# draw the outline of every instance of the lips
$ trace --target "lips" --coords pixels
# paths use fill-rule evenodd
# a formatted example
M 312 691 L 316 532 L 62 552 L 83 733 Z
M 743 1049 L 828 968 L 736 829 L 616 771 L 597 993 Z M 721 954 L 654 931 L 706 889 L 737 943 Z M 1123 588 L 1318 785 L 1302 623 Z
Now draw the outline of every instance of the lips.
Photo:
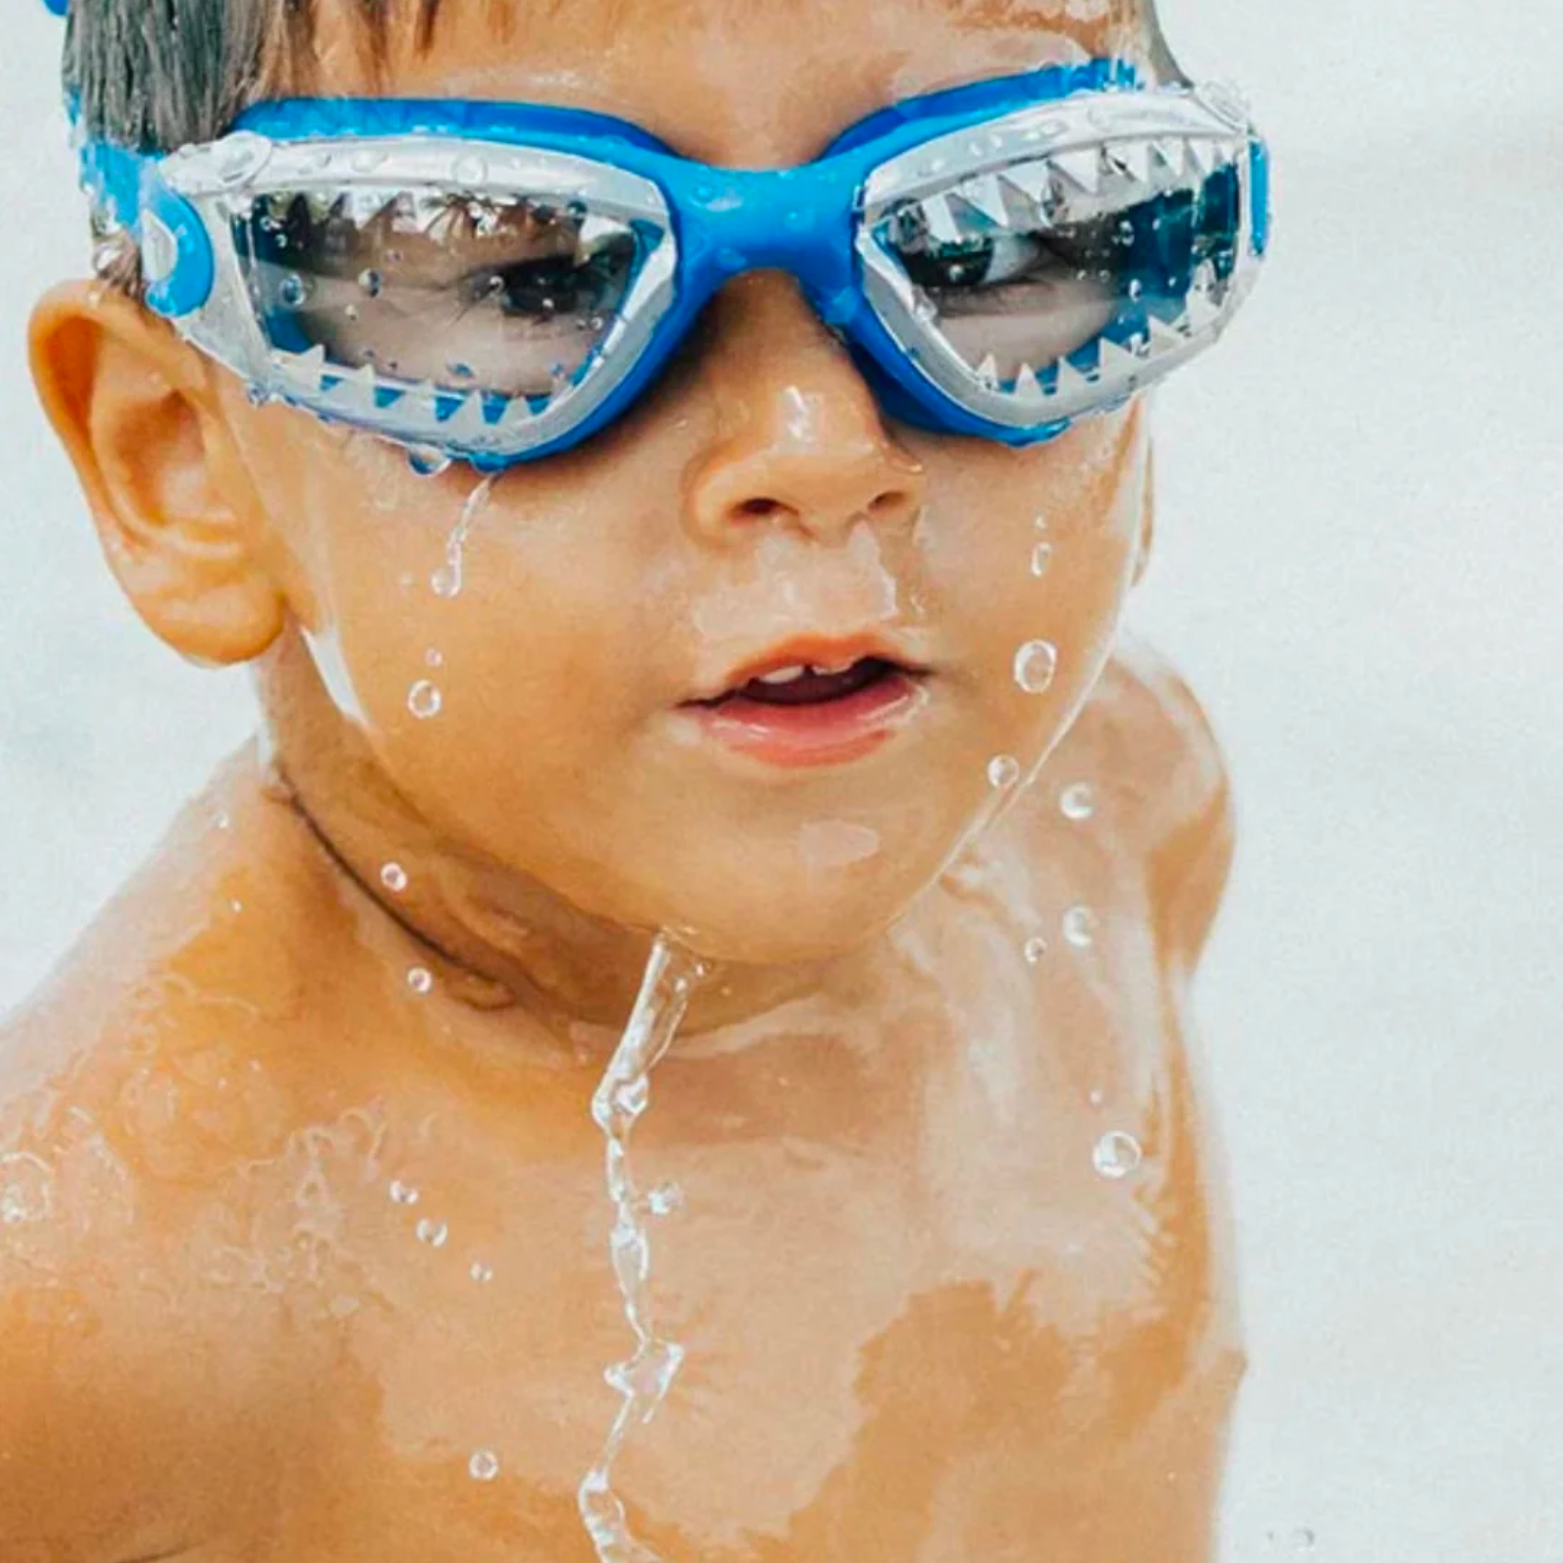
M 928 670 L 898 658 L 890 648 L 876 641 L 805 641 L 790 642 L 733 671 L 719 695 L 686 703 L 685 708 L 709 736 L 725 746 L 779 767 L 793 767 L 848 763 L 869 754 L 891 739 L 925 702 Z

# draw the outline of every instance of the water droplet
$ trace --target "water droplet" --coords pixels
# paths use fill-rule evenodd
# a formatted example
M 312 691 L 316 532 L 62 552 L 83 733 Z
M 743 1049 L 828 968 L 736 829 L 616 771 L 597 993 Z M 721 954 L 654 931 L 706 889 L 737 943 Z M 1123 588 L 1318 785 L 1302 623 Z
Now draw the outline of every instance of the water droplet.
M 488 1284 L 494 1279 L 494 1271 L 490 1266 L 480 1261 L 474 1261 L 469 1270 L 469 1274 L 472 1281 L 479 1284 Z
M 16 1152 L 0 1158 L 0 1221 L 8 1226 L 43 1222 L 52 1214 L 53 1192 L 53 1178 L 48 1165 L 38 1157 L 26 1152 Z
M 361 174 L 371 174 L 384 163 L 386 156 L 385 151 L 370 147 L 358 151 L 350 158 L 350 166 L 353 172 Z
M 1067 788 L 1063 793 L 1060 800 L 1061 813 L 1069 820 L 1075 822 L 1089 821 L 1095 815 L 1097 804 L 1095 790 L 1089 783 L 1078 783 Z
M 990 784 L 994 789 L 1007 791 L 1019 783 L 1022 773 L 1020 762 L 1014 756 L 1002 755 L 996 757 L 990 762 L 987 773 Z
M 1052 562 L 1054 550 L 1052 545 L 1047 543 L 1040 543 L 1033 549 L 1030 568 L 1033 576 L 1040 579 L 1047 574 Z
M 1063 919 L 1063 930 L 1066 941 L 1076 949 L 1088 949 L 1094 945 L 1098 921 L 1095 913 L 1088 907 L 1082 905 L 1069 908 Z
M 232 823 L 231 816 L 225 811 L 218 815 L 216 823 L 217 829 L 224 832 L 231 830 Z
M 1041 694 L 1050 688 L 1056 675 L 1058 662 L 1057 648 L 1049 642 L 1037 640 L 1025 644 L 1017 651 L 1014 662 L 1014 678 L 1020 688 L 1028 693 Z
M 496 1454 L 490 1450 L 480 1450 L 473 1453 L 469 1461 L 468 1471 L 473 1480 L 486 1483 L 496 1479 L 500 1471 L 500 1462 Z
M 1091 1090 L 1088 1096 L 1089 1104 L 1094 1108 L 1099 1108 L 1103 1106 L 1105 1101 L 1105 1092 L 1099 1087 Z
M 394 1180 L 389 1186 L 389 1197 L 392 1202 L 399 1205 L 411 1207 L 416 1205 L 420 1198 L 420 1192 L 416 1187 L 399 1180 Z
M 408 879 L 406 872 L 400 864 L 390 861 L 382 867 L 381 876 L 382 884 L 393 893 L 399 894 L 407 889 Z
M 439 689 L 431 681 L 423 680 L 413 685 L 408 695 L 408 708 L 415 717 L 421 720 L 431 719 L 441 711 L 443 698 Z
M 1138 1141 L 1131 1135 L 1122 1131 L 1110 1131 L 1098 1141 L 1093 1151 L 1093 1164 L 1101 1176 L 1115 1181 L 1125 1179 L 1139 1168 L 1143 1160 L 1143 1151 Z
M 654 1216 L 666 1217 L 682 1209 L 685 1202 L 684 1190 L 675 1182 L 667 1182 L 650 1191 L 647 1197 L 647 1207 Z
M 1034 528 L 1039 532 L 1046 533 L 1049 529 L 1049 522 L 1047 517 L 1042 514 L 1038 514 L 1034 519 Z
M 415 994 L 426 995 L 431 992 L 434 984 L 433 976 L 426 968 L 414 967 L 407 973 L 407 985 Z
M 443 599 L 452 599 L 459 595 L 461 583 L 455 571 L 447 567 L 442 567 L 433 573 L 430 579 L 430 586 L 435 595 Z
M 306 302 L 310 294 L 309 285 L 303 277 L 296 273 L 291 273 L 284 277 L 277 292 L 281 302 L 290 309 L 298 309 Z
M 432 648 L 425 652 L 425 665 L 431 669 L 438 669 L 443 666 L 445 660 L 442 652 Z
M 452 177 L 458 184 L 469 185 L 480 185 L 486 181 L 489 173 L 488 164 L 484 158 L 474 155 L 466 155 L 456 159 L 452 166 Z
M 409 465 L 415 474 L 425 477 L 438 477 L 452 466 L 454 459 L 450 454 L 435 446 L 419 446 L 409 447 L 408 457 Z
M 1031 939 L 1024 945 L 1024 956 L 1028 964 L 1035 965 L 1040 964 L 1047 954 L 1049 949 L 1047 941 L 1039 936 Z
M 379 296 L 383 288 L 383 275 L 377 270 L 370 268 L 361 272 L 358 278 L 359 286 L 364 293 L 371 298 L 375 298 Z
M 444 1247 L 450 1234 L 446 1222 L 425 1218 L 418 1222 L 415 1232 L 418 1241 L 436 1249 Z
M 234 899 L 229 902 L 230 911 L 235 915 L 243 914 L 244 906 L 241 900 Z

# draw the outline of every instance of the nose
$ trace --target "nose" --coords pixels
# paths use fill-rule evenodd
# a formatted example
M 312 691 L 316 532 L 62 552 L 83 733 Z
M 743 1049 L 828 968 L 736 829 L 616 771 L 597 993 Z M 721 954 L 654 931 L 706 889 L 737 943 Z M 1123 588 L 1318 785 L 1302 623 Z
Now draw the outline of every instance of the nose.
M 806 303 L 791 277 L 758 273 L 732 284 L 716 301 L 703 375 L 715 408 L 713 440 L 690 468 L 686 497 L 687 522 L 695 535 L 718 544 L 740 540 L 758 526 L 784 526 L 821 541 L 838 541 L 863 520 L 886 526 L 909 524 L 924 507 L 924 468 L 886 429 L 874 397 L 844 350 Z

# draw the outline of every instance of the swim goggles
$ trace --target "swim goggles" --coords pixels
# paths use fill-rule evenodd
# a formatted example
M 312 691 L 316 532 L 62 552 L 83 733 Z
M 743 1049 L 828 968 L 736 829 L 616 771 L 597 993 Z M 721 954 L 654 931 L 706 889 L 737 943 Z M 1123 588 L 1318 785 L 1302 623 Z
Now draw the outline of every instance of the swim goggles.
M 649 388 L 720 287 L 751 269 L 792 272 L 821 319 L 847 344 L 888 414 L 924 428 L 1022 446 L 1053 438 L 1082 417 L 1114 408 L 1215 341 L 1249 290 L 1266 247 L 1269 213 L 1266 150 L 1238 99 L 1220 87 L 1145 88 L 1123 61 L 1050 68 L 902 102 L 849 129 L 816 162 L 773 171 L 732 171 L 689 162 L 631 123 L 559 107 L 434 100 L 297 99 L 252 106 L 223 139 L 161 156 L 94 140 L 82 145 L 83 180 L 107 226 L 128 232 L 141 257 L 148 306 L 252 386 L 252 394 L 490 470 L 568 450 L 611 424 Z

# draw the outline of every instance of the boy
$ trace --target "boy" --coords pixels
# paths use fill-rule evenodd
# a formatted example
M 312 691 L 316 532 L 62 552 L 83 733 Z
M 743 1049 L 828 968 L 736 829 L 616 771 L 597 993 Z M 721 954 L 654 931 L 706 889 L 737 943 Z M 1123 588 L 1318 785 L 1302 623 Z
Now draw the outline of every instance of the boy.
M 1233 256 L 1259 251 L 1258 217 L 1224 228 L 1221 201 L 1258 186 L 1230 108 L 1167 100 L 1195 129 L 1151 143 L 1128 133 L 1174 71 L 1151 14 L 1102 0 L 613 4 L 77 0 L 67 52 L 108 280 L 54 290 L 33 319 L 32 367 L 119 581 L 152 630 L 194 662 L 255 665 L 266 739 L 233 760 L 2 1038 L 0 1553 L 9 1563 L 592 1559 L 578 1493 L 617 1409 L 602 1370 L 624 1356 L 630 1325 L 604 1246 L 603 1139 L 589 1111 L 659 929 L 709 962 L 635 1142 L 638 1177 L 664 1186 L 647 1289 L 682 1369 L 612 1470 L 630 1532 L 607 1557 L 860 1563 L 1209 1558 L 1228 1415 L 1242 1363 L 1218 1163 L 1189 1078 L 1187 991 L 1231 862 L 1227 781 L 1194 698 L 1147 652 L 1112 645 L 1152 536 L 1145 366 L 1213 336 L 1238 298 Z M 731 175 L 808 166 L 833 144 L 851 202 L 883 201 L 857 274 L 842 268 L 829 175 Z

